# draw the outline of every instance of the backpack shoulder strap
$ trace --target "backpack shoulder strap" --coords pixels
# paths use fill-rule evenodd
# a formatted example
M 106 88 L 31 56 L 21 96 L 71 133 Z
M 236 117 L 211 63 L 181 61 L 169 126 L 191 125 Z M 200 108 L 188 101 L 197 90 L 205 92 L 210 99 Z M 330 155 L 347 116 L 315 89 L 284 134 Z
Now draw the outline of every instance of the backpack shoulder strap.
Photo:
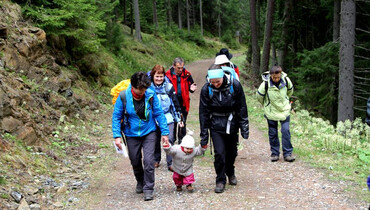
M 265 83 L 265 96 L 267 96 L 267 98 L 268 102 L 266 106 L 268 106 L 270 103 L 270 99 L 268 93 L 268 81 L 264 81 Z
M 265 94 L 267 94 L 268 88 L 268 81 L 264 81 L 265 85 Z
M 120 92 L 119 96 L 121 99 L 123 105 L 124 113 L 125 115 L 126 113 L 126 100 L 127 102 L 126 97 L 126 90 L 124 90 Z

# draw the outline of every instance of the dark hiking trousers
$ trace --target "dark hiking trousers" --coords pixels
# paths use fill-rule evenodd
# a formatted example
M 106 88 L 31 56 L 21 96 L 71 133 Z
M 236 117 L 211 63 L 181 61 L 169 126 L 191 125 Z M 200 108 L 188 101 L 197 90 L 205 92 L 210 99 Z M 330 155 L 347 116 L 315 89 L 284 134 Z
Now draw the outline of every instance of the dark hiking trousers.
M 269 132 L 268 130 L 271 153 L 271 157 L 275 155 L 279 156 L 280 152 L 280 146 L 278 134 L 278 121 L 275 121 L 267 119 Z M 285 121 L 280 121 L 281 125 L 282 140 L 282 144 L 283 156 L 285 157 L 291 155 L 293 150 L 293 147 L 291 143 L 291 138 L 289 124 L 290 126 L 290 116 L 288 116 Z
M 214 165 L 217 176 L 216 177 L 216 184 L 219 183 L 226 184 L 226 175 L 231 176 L 235 174 L 235 169 L 234 165 L 237 155 L 238 133 L 227 134 L 220 132 L 214 131 L 210 131 L 211 138 L 213 143 L 215 156 Z
M 182 127 L 176 126 L 175 129 L 175 139 L 174 141 L 178 140 L 178 144 L 181 144 L 182 139 L 186 134 L 187 130 L 186 129 L 186 124 L 188 113 L 188 111 L 187 113 L 185 107 L 182 107 L 182 111 L 181 113 L 183 117 L 183 119 L 184 127 Z M 178 134 L 178 136 L 176 136 L 177 132 L 177 128 L 179 129 Z
M 155 149 L 154 158 L 155 162 L 156 162 L 160 163 L 161 159 L 161 143 L 162 145 L 161 139 L 161 135 L 160 130 L 161 129 L 157 128 L 157 140 Z M 170 123 L 172 124 L 168 124 L 169 133 L 168 137 L 169 139 L 169 143 L 172 145 L 174 145 L 175 137 L 174 139 L 174 134 L 175 130 L 174 129 L 174 124 L 176 123 Z M 168 155 L 166 157 L 167 162 L 167 166 L 171 166 L 172 164 L 172 156 Z
M 154 154 L 156 139 L 156 132 L 152 132 L 147 135 L 142 137 L 127 137 L 127 144 L 129 156 L 134 173 L 137 182 L 143 182 L 143 189 L 144 193 L 147 192 L 153 192 L 155 176 L 154 171 Z M 143 158 L 142 156 L 143 153 Z

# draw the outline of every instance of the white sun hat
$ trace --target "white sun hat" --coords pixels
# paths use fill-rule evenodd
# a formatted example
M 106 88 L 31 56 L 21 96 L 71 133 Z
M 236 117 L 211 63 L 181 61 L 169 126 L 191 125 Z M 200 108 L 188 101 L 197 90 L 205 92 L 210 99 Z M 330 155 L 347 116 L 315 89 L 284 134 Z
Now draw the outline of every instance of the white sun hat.
M 227 56 L 223 54 L 221 55 L 216 56 L 215 61 L 214 65 L 215 64 L 218 65 L 226 63 L 230 63 L 230 61 L 227 57 Z

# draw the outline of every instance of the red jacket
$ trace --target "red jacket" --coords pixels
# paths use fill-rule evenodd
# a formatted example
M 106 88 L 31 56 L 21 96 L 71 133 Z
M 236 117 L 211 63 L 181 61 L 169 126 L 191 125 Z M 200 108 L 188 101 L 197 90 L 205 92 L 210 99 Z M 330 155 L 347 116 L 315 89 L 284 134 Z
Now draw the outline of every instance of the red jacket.
M 234 64 L 234 69 L 238 76 L 240 77 L 239 73 L 239 69 L 237 65 Z
M 185 107 L 187 112 L 189 112 L 190 102 L 190 95 L 189 95 L 191 83 L 192 85 L 194 82 L 192 77 L 189 71 L 188 71 L 184 68 L 181 74 L 181 93 L 183 101 L 182 107 L 183 106 Z M 177 95 L 178 90 L 177 89 L 177 79 L 176 75 L 171 73 L 172 72 L 174 72 L 174 70 L 172 66 L 166 73 L 166 75 L 169 79 L 173 85 Z

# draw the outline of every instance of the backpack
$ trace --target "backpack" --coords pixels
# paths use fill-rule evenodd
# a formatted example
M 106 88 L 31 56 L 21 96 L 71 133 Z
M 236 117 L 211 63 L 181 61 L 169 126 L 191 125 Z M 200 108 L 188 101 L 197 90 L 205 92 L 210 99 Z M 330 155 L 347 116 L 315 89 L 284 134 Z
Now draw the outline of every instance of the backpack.
M 123 80 L 115 86 L 112 88 L 110 93 L 113 97 L 112 100 L 112 104 L 114 105 L 117 99 L 120 94 L 120 92 L 127 89 L 130 84 L 130 79 L 126 79 L 124 80 Z M 124 102 L 123 99 L 122 102 Z

